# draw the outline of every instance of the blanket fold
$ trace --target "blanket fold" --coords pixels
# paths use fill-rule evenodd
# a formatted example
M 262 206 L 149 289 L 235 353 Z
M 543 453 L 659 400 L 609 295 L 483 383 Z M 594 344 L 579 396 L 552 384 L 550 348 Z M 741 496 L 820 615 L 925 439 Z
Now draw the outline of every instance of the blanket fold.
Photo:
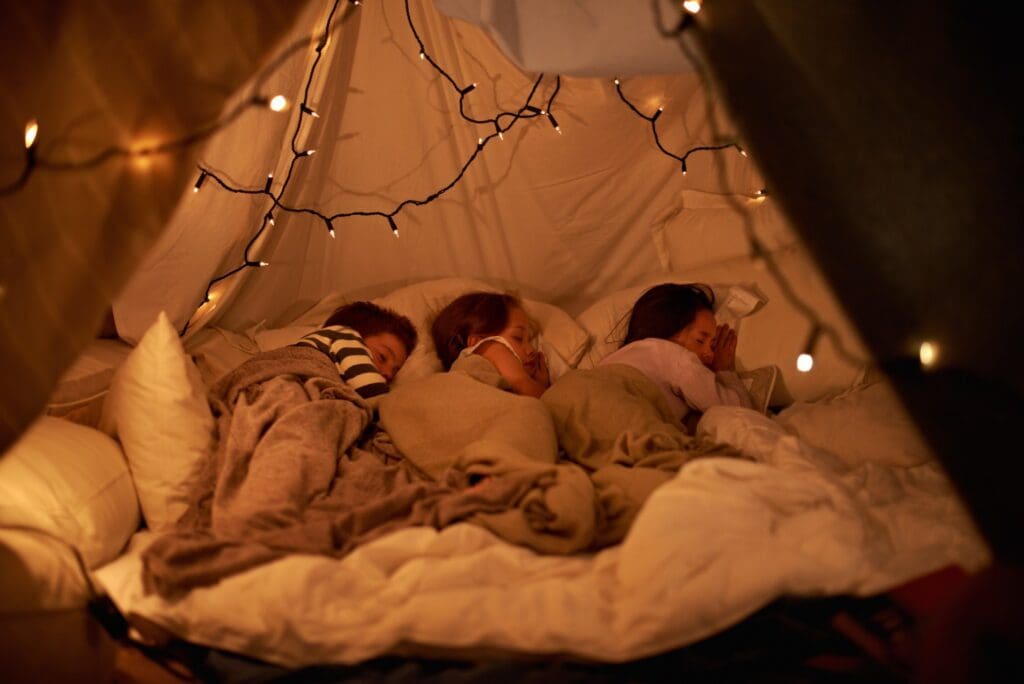
M 681 467 L 696 458 L 704 456 L 735 456 L 739 453 L 730 447 L 686 434 L 677 423 L 660 389 L 639 370 L 626 365 L 612 364 L 587 370 L 577 369 L 567 372 L 542 395 L 541 400 L 549 410 L 553 419 L 559 443 L 569 459 L 583 467 L 591 478 L 597 497 L 599 517 L 594 546 L 599 548 L 619 542 L 624 538 L 640 508 L 654 489 L 673 478 Z

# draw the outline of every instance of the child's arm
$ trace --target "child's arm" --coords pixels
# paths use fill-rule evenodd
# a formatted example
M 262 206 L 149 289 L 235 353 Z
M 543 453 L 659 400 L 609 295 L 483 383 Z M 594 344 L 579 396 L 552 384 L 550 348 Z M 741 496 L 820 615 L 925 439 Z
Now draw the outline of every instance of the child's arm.
M 481 355 L 494 365 L 499 372 L 510 384 L 515 393 L 539 398 L 547 388 L 547 384 L 543 384 L 543 379 L 547 377 L 547 368 L 541 354 L 532 375 L 509 348 L 495 341 L 486 341 L 476 348 L 475 353 Z
M 679 363 L 675 365 L 671 383 L 691 408 L 703 412 L 712 406 L 723 405 L 754 408 L 753 400 L 737 374 L 731 370 L 714 371 L 705 366 L 694 353 L 683 350 Z

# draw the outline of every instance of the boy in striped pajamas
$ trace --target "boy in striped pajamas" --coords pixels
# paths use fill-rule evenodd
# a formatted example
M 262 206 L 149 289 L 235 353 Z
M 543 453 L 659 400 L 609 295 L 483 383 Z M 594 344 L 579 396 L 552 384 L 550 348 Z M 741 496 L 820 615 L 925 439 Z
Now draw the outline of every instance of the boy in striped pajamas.
M 314 347 L 328 356 L 336 366 L 342 379 L 362 397 L 368 399 L 386 393 L 390 383 L 417 344 L 417 332 L 410 320 L 404 316 L 366 301 L 357 301 L 340 307 L 329 317 L 322 328 L 305 336 L 294 344 Z

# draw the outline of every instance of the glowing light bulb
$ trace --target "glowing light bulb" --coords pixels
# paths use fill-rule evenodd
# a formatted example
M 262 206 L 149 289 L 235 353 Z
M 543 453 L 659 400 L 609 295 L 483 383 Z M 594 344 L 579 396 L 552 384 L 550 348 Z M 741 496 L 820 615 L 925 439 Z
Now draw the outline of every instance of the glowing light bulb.
M 305 156 L 312 156 L 315 152 L 316 151 L 315 149 L 305 150 Z
M 484 139 L 482 138 L 478 138 L 478 147 L 482 147 L 484 142 Z
M 812 369 L 814 362 L 813 357 L 810 353 L 804 352 L 797 357 L 796 364 L 797 370 L 804 373 L 808 372 Z
M 259 263 L 259 267 L 264 267 L 269 266 L 269 262 L 264 261 L 260 261 Z
M 286 97 L 282 95 L 275 95 L 269 102 L 269 108 L 276 112 L 280 112 L 286 109 L 288 105 L 288 101 Z
M 308 106 L 304 104 L 300 107 L 302 112 L 307 114 L 314 118 L 319 118 L 319 114 Z
M 919 351 L 919 358 L 922 366 L 927 369 L 933 368 L 939 359 L 940 352 L 939 345 L 932 341 L 925 341 L 920 344 Z
M 329 219 L 325 219 L 327 226 L 329 234 L 332 239 L 336 237 L 334 229 L 332 220 L 328 218 Z
M 38 123 L 36 119 L 31 119 L 26 123 L 24 137 L 25 148 L 30 149 L 35 143 L 38 132 Z
M 390 227 L 395 237 L 398 238 L 399 236 L 399 231 L 397 225 L 394 220 L 392 216 L 388 215 L 387 218 Z
M 201 187 L 205 181 L 207 176 L 207 172 L 201 170 L 201 173 L 193 187 L 193 192 L 198 193 Z
M 426 56 L 424 51 L 420 51 L 419 54 L 419 58 L 424 61 Z
M 273 180 L 273 175 L 271 172 L 267 177 L 264 192 L 270 193 Z
M 740 147 L 742 146 L 737 145 L 737 148 L 739 152 L 742 156 L 747 157 L 748 155 L 744 148 Z
M 620 85 L 620 79 L 616 78 L 614 79 L 614 83 L 616 86 Z
M 697 14 L 701 9 L 702 4 L 701 0 L 684 0 L 683 4 L 683 8 L 687 11 L 692 14 Z

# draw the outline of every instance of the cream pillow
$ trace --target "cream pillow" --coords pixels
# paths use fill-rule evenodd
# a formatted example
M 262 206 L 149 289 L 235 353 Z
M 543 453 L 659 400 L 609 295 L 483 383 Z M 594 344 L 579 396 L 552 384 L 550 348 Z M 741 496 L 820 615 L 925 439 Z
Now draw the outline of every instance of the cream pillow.
M 42 531 L 36 543 L 54 543 L 54 537 L 77 549 L 88 567 L 93 568 L 113 560 L 139 525 L 139 514 L 135 491 L 124 455 L 116 442 L 98 430 L 55 417 L 41 416 L 0 459 L 0 527 L 24 527 Z M 75 563 L 66 548 L 58 548 L 58 552 L 67 562 Z
M 416 348 L 395 379 L 395 385 L 442 371 L 441 366 L 434 349 L 430 334 L 430 326 L 436 313 L 461 294 L 477 290 L 500 292 L 504 290 L 481 280 L 463 278 L 445 278 L 405 286 L 386 295 L 372 299 L 374 303 L 408 317 L 417 329 L 419 340 Z M 589 335 L 572 317 L 558 307 L 535 300 L 521 298 L 527 314 L 536 321 L 540 329 L 538 344 L 547 357 L 552 379 L 579 363 L 589 344 Z M 336 307 L 352 299 L 331 293 L 312 309 L 324 314 L 314 322 L 307 313 L 300 319 L 302 324 L 273 329 L 259 329 L 253 335 L 262 351 L 290 344 L 318 328 Z
M 185 353 L 177 332 L 162 311 L 156 320 L 116 372 L 103 409 L 100 427 L 120 440 L 131 471 L 145 522 L 152 531 L 160 531 L 172 525 L 185 510 L 212 441 L 214 422 L 206 397 L 206 388 L 195 365 Z
M 796 403 L 778 414 L 775 419 L 788 430 L 813 445 L 831 451 L 848 465 L 853 466 L 868 462 L 891 466 L 914 466 L 932 460 L 934 456 L 915 423 L 910 418 L 896 392 L 886 380 L 853 389 L 831 399 L 812 403 Z

